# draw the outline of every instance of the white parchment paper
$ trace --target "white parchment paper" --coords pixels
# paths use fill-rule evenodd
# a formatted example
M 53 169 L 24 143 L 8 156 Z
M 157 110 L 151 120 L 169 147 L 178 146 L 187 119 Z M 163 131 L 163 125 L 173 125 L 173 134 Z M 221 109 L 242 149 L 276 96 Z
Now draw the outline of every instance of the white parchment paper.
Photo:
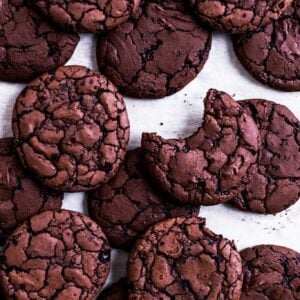
M 142 131 L 156 132 L 167 138 L 185 137 L 194 132 L 201 125 L 203 110 L 203 99 L 209 87 L 225 91 L 234 96 L 236 100 L 256 98 L 262 98 L 286 105 L 300 119 L 300 92 L 285 92 L 277 91 L 262 85 L 253 79 L 238 62 L 233 51 L 229 36 L 217 32 L 213 37 L 212 49 L 208 61 L 203 70 L 194 81 L 177 94 L 160 100 L 138 100 L 125 97 L 131 125 L 131 132 L 130 149 L 139 146 Z M 300 252 L 300 201 L 289 209 L 275 216 L 271 215 L 266 216 L 257 214 L 242 212 L 227 205 L 221 205 L 201 208 L 200 216 L 207 218 L 207 225 L 217 233 L 221 233 L 226 237 L 235 241 L 239 249 L 263 243 L 269 243 L 287 246 Z M 0 82 L 0 137 L 11 136 L 11 115 L 15 99 L 25 84 L 15 84 Z M 77 64 L 97 69 L 95 54 L 96 39 L 94 35 L 81 35 L 81 40 L 75 52 L 68 65 Z M 112 268 L 108 284 L 115 281 L 126 274 L 126 267 L 127 253 L 114 249 L 112 257 Z M 87 213 L 84 193 L 75 193 L 73 194 L 65 194 L 63 208 Z

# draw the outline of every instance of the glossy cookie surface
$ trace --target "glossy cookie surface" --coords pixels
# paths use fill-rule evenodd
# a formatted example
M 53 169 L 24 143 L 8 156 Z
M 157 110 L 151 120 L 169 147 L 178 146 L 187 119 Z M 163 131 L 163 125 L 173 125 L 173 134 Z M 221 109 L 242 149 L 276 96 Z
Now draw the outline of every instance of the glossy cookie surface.
M 153 226 L 146 233 L 136 244 L 129 256 L 128 267 L 129 299 L 189 299 L 193 300 L 200 299 L 209 299 L 216 300 L 218 299 L 239 300 L 242 284 L 242 265 L 240 255 L 236 250 L 234 244 L 220 235 L 217 235 L 206 228 L 204 219 L 196 217 L 190 218 L 175 218 L 164 221 Z
M 211 33 L 203 27 L 191 16 L 191 12 L 185 7 L 182 1 L 177 0 L 173 1 L 146 1 L 139 18 L 130 20 L 106 35 L 99 36 L 97 51 L 97 58 L 100 71 L 104 74 L 126 95 L 138 98 L 160 98 L 177 92 L 193 80 L 202 69 L 207 59 L 211 46 Z
M 60 209 L 62 205 L 63 193 L 47 189 L 34 180 L 24 169 L 21 163 L 17 157 L 13 145 L 13 138 L 1 138 L 0 141 L 0 244 L 3 244 L 8 236 L 15 228 L 26 220 L 34 215 L 47 210 L 56 210 Z
M 31 0 L 45 16 L 58 25 L 66 30 L 69 30 L 75 32 L 83 32 L 98 33 L 110 30 L 115 27 L 126 21 L 140 4 L 140 0 L 91 0 L 87 1 L 81 0 L 72 1 L 64 0 Z
M 249 31 L 255 31 L 261 27 L 273 21 L 278 19 L 287 8 L 291 4 L 292 0 L 228 0 L 189 0 L 195 14 L 205 23 L 215 29 L 231 33 L 232 34 L 243 33 Z
M 233 41 L 235 52 L 240 62 L 253 77 L 264 84 L 280 90 L 291 91 L 300 91 L 300 65 L 299 52 L 300 36 L 299 32 L 300 28 L 300 0 L 295 0 L 279 20 L 263 27 L 259 31 L 233 37 Z
M 1 29 L 0 34 L 0 79 L 4 81 L 28 81 L 45 72 L 56 69 L 67 62 L 72 55 L 79 41 L 79 35 L 67 33 L 45 21 L 26 0 L 0 0 L 0 25 Z
M 15 230 L 5 244 L 1 261 L 0 279 L 3 290 L 8 299 L 26 299 L 89 300 L 94 299 L 101 290 L 107 278 L 110 267 L 110 248 L 106 238 L 100 227 L 88 217 L 76 212 L 62 210 L 54 212 L 48 211 L 36 215 Z
M 131 247 L 137 238 L 141 235 L 151 226 L 158 222 L 172 217 L 187 216 L 197 216 L 199 212 L 199 206 L 195 205 L 181 205 L 174 203 L 163 193 L 152 184 L 151 178 L 147 176 L 146 171 L 143 165 L 143 158 L 140 148 L 127 152 L 125 159 L 118 172 L 108 183 L 104 184 L 98 189 L 89 193 L 88 202 L 89 212 L 92 217 L 104 230 L 110 242 L 114 247 L 127 249 Z
M 122 97 L 111 83 L 102 75 L 92 70 L 82 66 L 67 66 L 59 69 L 55 72 L 45 74 L 30 83 L 18 97 L 14 108 L 13 119 L 13 131 L 17 151 L 25 167 L 31 170 L 44 185 L 62 191 L 76 192 L 94 189 L 114 176 L 124 158 L 129 138 L 129 122 L 125 105 Z

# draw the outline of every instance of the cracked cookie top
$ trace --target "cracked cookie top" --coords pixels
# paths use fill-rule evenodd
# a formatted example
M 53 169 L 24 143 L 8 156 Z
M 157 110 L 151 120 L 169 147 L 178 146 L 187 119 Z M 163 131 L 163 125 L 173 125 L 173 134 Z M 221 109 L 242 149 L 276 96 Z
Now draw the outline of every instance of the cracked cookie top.
M 50 18 L 50 20 L 68 30 L 75 32 L 88 32 L 95 33 L 110 30 L 124 22 L 131 16 L 140 4 L 140 0 L 91 0 L 87 1 L 81 0 L 72 1 L 66 0 L 31 0 L 46 17 Z
M 129 257 L 128 266 L 129 300 L 148 299 L 186 299 L 190 300 L 207 299 L 215 300 L 219 299 L 238 300 L 240 296 L 242 284 L 242 264 L 240 256 L 232 242 L 214 233 L 205 227 L 205 220 L 197 217 L 189 218 L 176 218 L 167 220 L 157 224 L 150 228 L 146 233 L 135 245 Z
M 160 98 L 174 93 L 181 89 L 197 76 L 206 62 L 211 46 L 211 33 L 199 25 L 193 18 L 188 10 L 184 7 L 182 1 L 177 0 L 173 1 L 146 1 L 138 19 L 132 19 L 105 35 L 99 36 L 97 51 L 97 56 L 99 68 L 123 93 L 133 97 L 142 98 Z
M 248 300 L 259 299 L 268 300 L 281 299 L 298 300 L 300 297 L 300 254 L 288 248 L 274 245 L 261 245 L 246 249 L 240 252 L 243 262 L 243 267 L 244 279 L 241 297 L 240 300 Z
M 258 99 L 254 99 L 239 102 L 253 118 L 258 126 L 261 139 L 261 145 L 258 156 L 257 163 L 251 167 L 244 179 L 245 189 L 234 199 L 233 204 L 242 209 L 260 213 L 277 213 L 287 208 L 298 200 L 300 191 L 300 122 L 287 107 L 270 101 Z
M 194 10 L 196 15 L 204 22 L 208 24 L 215 29 L 228 32 L 234 34 L 239 33 L 243 33 L 247 31 L 254 31 L 274 20 L 277 20 L 286 9 L 291 4 L 292 0 L 189 0 L 190 3 Z
M 29 84 L 18 97 L 13 111 L 13 131 L 17 151 L 25 167 L 29 169 L 47 186 L 58 190 L 74 192 L 94 189 L 111 178 L 117 171 L 120 164 L 124 158 L 129 137 L 129 123 L 125 104 L 122 97 L 111 83 L 101 74 L 82 66 L 68 66 L 59 68 L 56 72 L 44 74 Z
M 50 299 L 63 300 L 68 299 L 93 300 L 101 290 L 109 273 L 110 265 L 110 248 L 106 238 L 100 227 L 88 217 L 80 213 L 63 210 L 55 211 L 49 211 L 36 215 L 15 230 L 5 244 L 1 261 L 0 281 L 5 293 L 9 299 Z
M 263 83 L 277 89 L 289 91 L 300 91 L 300 52 L 299 48 L 300 40 L 300 0 L 295 0 L 279 20 L 261 28 L 259 31 L 242 35 L 234 36 L 233 41 L 235 52 L 241 63 L 254 78 Z
M 32 7 L 26 0 L 0 0 L 0 79 L 6 81 L 28 81 L 41 74 L 48 71 L 53 70 L 64 64 L 72 55 L 79 40 L 79 36 L 75 34 L 71 34 L 63 32 L 56 27 L 47 23 Z
M 0 141 L 0 244 L 4 243 L 8 235 L 19 225 L 32 216 L 43 211 L 50 210 L 56 210 L 61 208 L 63 195 L 64 194 L 43 188 L 26 174 L 21 163 L 16 156 L 13 147 L 13 138 L 1 138 Z
M 144 154 L 146 168 L 153 179 L 159 187 L 180 202 L 208 205 L 213 205 L 229 201 L 237 195 L 241 188 L 241 181 L 251 166 L 256 160 L 258 150 L 260 145 L 258 129 L 254 121 L 244 108 L 235 101 L 226 93 L 211 89 L 204 100 L 205 108 L 203 125 L 195 134 L 185 139 L 165 139 L 153 133 L 144 133 L 142 137 L 142 150 Z
M 122 278 L 117 282 L 112 285 L 101 293 L 98 297 L 97 300 L 128 300 L 128 289 L 127 278 Z
M 103 185 L 97 190 L 90 192 L 88 199 L 89 211 L 92 217 L 102 228 L 105 232 L 112 246 L 126 249 L 130 248 L 138 236 L 146 231 L 151 226 L 162 220 L 173 217 L 186 216 L 197 216 L 199 212 L 199 206 L 192 206 L 190 205 L 180 206 L 170 202 L 167 196 L 159 191 L 150 183 L 150 179 L 145 173 L 141 151 L 140 148 L 127 152 L 125 160 L 115 177 L 107 183 Z

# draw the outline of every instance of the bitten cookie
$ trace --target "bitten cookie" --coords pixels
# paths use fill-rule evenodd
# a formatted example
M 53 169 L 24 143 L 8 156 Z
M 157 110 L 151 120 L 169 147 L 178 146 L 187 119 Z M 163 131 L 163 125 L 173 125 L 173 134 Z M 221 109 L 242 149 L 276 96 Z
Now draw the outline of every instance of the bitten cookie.
M 194 10 L 196 15 L 204 22 L 215 29 L 228 32 L 232 34 L 241 33 L 248 31 L 255 31 L 259 28 L 269 23 L 274 20 L 277 20 L 286 9 L 291 4 L 292 0 L 253 0 L 249 1 L 241 0 L 189 0 L 190 3 Z
M 243 262 L 243 267 L 244 279 L 242 293 L 240 300 L 256 300 L 260 299 L 265 300 L 285 299 L 292 300 L 296 300 L 300 299 L 300 254 L 290 249 L 284 247 L 272 245 L 261 245 L 246 249 L 240 252 Z
M 53 191 L 44 188 L 30 178 L 25 172 L 21 163 L 16 156 L 13 147 L 13 138 L 2 138 L 0 141 L 0 244 L 3 244 L 10 233 L 14 229 L 19 225 L 32 216 L 43 211 L 50 210 L 56 210 L 61 209 L 63 194 L 58 192 Z
M 94 299 L 101 290 L 107 278 L 110 267 L 110 248 L 106 238 L 100 227 L 90 219 L 82 214 L 64 210 L 54 212 L 48 211 L 35 216 L 16 229 L 6 242 L 1 260 L 1 266 L 0 279 L 3 290 L 8 299 L 23 299 L 90 300 Z
M 103 1 L 91 0 L 87 1 L 81 0 L 72 1 L 66 0 L 32 0 L 32 1 L 46 17 L 50 18 L 50 20 L 64 28 L 76 32 L 88 32 L 95 33 L 109 30 L 119 25 L 124 22 L 133 14 L 135 10 L 140 4 L 140 0 L 101 0 Z
M 97 300 L 128 300 L 128 289 L 127 278 L 122 278 L 117 282 L 112 285 L 101 293 L 98 297 Z
M 299 31 L 300 29 L 300 0 L 295 0 L 292 5 L 283 15 L 279 20 L 261 28 L 259 31 L 238 36 L 233 37 L 233 41 L 235 52 L 240 62 L 245 68 L 254 78 L 263 83 L 277 89 L 289 91 L 300 91 L 300 55 L 299 51 L 300 37 Z
M 69 34 L 62 31 L 54 26 L 47 23 L 28 3 L 30 1 L 20 0 L 0 0 L 0 59 L 0 80 L 9 81 L 28 81 L 45 72 L 56 69 L 60 66 L 65 64 L 67 60 L 71 57 L 79 40 L 79 36 L 75 34 Z
M 190 218 L 176 218 L 167 220 L 157 224 L 150 228 L 142 239 L 138 240 L 129 256 L 128 267 L 129 300 L 148 299 L 205 299 L 218 300 L 216 299 L 238 300 L 241 294 L 242 280 L 242 265 L 240 256 L 233 243 L 219 235 L 217 235 L 205 227 L 205 220 L 197 217 Z
M 245 189 L 233 200 L 233 204 L 241 209 L 261 213 L 277 213 L 287 208 L 293 204 L 299 199 L 300 193 L 300 122 L 287 107 L 273 102 L 259 99 L 253 99 L 239 102 L 253 118 L 258 126 L 261 138 L 261 145 L 257 161 L 250 169 L 244 179 Z
M 150 182 L 150 178 L 147 177 L 144 170 L 142 154 L 139 148 L 134 150 L 127 152 L 126 158 L 115 177 L 107 183 L 103 185 L 97 190 L 91 192 L 88 198 L 89 212 L 94 220 L 100 225 L 106 234 L 112 246 L 126 249 L 130 248 L 138 236 L 146 231 L 151 226 L 162 220 L 173 217 L 184 216 L 197 216 L 199 212 L 199 206 L 191 206 L 187 205 L 183 206 L 176 205 L 168 201 L 167 196 L 154 188 Z
M 129 122 L 125 105 L 122 97 L 111 83 L 101 74 L 82 66 L 69 66 L 59 68 L 56 72 L 44 74 L 29 84 L 18 97 L 13 111 L 13 131 L 17 151 L 25 167 L 29 169 L 47 186 L 58 190 L 72 192 L 89 190 L 94 189 L 114 176 L 124 158 L 129 137 Z
M 244 108 L 235 101 L 226 93 L 211 89 L 204 100 L 205 108 L 203 126 L 193 135 L 185 139 L 165 139 L 153 133 L 144 133 L 142 137 L 142 148 L 144 155 L 146 168 L 151 177 L 161 189 L 182 203 L 190 203 L 208 205 L 213 205 L 229 201 L 237 195 L 241 188 L 241 182 L 251 166 L 256 160 L 258 150 L 260 145 L 258 129 L 254 121 Z
M 97 58 L 100 71 L 104 74 L 119 88 L 121 92 L 130 96 L 140 98 L 160 98 L 174 93 L 186 86 L 202 69 L 207 59 L 211 46 L 211 33 L 199 25 L 184 6 L 182 1 L 176 0 L 172 1 L 146 1 L 143 8 L 141 15 L 138 19 L 132 19 L 106 35 L 99 36 L 97 51 Z

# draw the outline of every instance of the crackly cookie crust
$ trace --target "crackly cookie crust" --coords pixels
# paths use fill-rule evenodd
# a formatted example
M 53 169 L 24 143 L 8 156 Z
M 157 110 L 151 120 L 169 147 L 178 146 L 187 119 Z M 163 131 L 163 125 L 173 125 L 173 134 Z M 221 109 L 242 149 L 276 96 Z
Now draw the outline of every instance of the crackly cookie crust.
M 203 126 L 196 131 L 193 135 L 185 139 L 165 139 L 154 133 L 144 133 L 142 137 L 142 148 L 144 155 L 146 168 L 159 187 L 181 203 L 190 203 L 206 205 L 213 205 L 226 202 L 234 198 L 241 189 L 241 182 L 250 167 L 256 160 L 260 143 L 258 129 L 254 121 L 244 108 L 235 101 L 226 93 L 211 89 L 204 100 L 205 108 Z
M 125 159 L 114 178 L 96 190 L 89 193 L 88 200 L 89 211 L 92 217 L 102 228 L 106 234 L 112 246 L 119 248 L 129 249 L 138 237 L 146 231 L 151 226 L 167 218 L 183 216 L 197 216 L 199 212 L 200 207 L 196 205 L 187 205 L 181 206 L 171 201 L 168 197 L 153 185 L 150 178 L 146 174 L 143 164 L 143 157 L 140 149 L 139 148 L 127 152 Z
M 261 213 L 277 213 L 287 208 L 293 204 L 299 199 L 300 191 L 300 171 L 299 167 L 300 159 L 300 122 L 287 107 L 270 101 L 259 99 L 253 99 L 239 102 L 254 119 L 259 129 L 261 140 L 261 144 L 256 164 L 251 167 L 244 179 L 245 188 L 233 201 L 234 205 L 241 209 Z
M 110 265 L 110 249 L 107 239 L 99 226 L 89 218 L 80 213 L 63 210 L 58 211 L 47 211 L 33 217 L 15 230 L 5 244 L 1 259 L 0 281 L 4 292 L 8 299 L 52 299 L 63 300 L 68 299 L 93 300 L 101 290 L 109 273 Z
M 1 138 L 0 141 L 0 244 L 3 244 L 11 232 L 19 225 L 32 216 L 41 212 L 48 210 L 56 210 L 60 209 L 62 205 L 63 193 L 47 189 L 42 186 L 35 181 L 25 171 L 21 163 L 16 156 L 12 138 Z
M 76 34 L 72 34 L 61 31 L 60 29 L 46 22 L 26 0 L 0 0 L 0 9 L 0 79 L 6 81 L 28 81 L 45 72 L 53 70 L 66 63 L 72 55 L 79 41 L 79 36 Z
M 91 0 L 87 1 L 81 0 L 72 1 L 64 0 L 31 0 L 38 8 L 41 12 L 53 22 L 68 30 L 75 32 L 84 32 L 99 33 L 110 30 L 126 21 L 135 11 L 138 7 L 141 0 Z
M 74 192 L 94 189 L 114 176 L 124 158 L 129 138 L 129 122 L 125 105 L 122 97 L 111 83 L 102 75 L 92 70 L 82 66 L 68 66 L 59 68 L 56 72 L 44 74 L 29 84 L 18 97 L 14 108 L 13 119 L 13 131 L 17 151 L 25 167 L 29 169 L 47 186 L 58 190 Z
M 119 88 L 121 92 L 130 96 L 140 98 L 160 98 L 174 93 L 186 86 L 202 69 L 207 59 L 211 46 L 211 33 L 206 29 L 200 26 L 198 22 L 192 17 L 190 12 L 184 6 L 182 1 L 146 1 L 139 18 L 130 20 L 106 35 L 101 35 L 98 40 L 97 55 L 99 69 Z
M 153 226 L 146 233 L 135 245 L 129 256 L 128 265 L 129 300 L 156 299 L 163 299 L 167 300 L 176 299 L 186 299 L 190 300 L 207 299 L 215 300 L 219 299 L 238 300 L 240 296 L 242 284 L 242 264 L 240 256 L 235 247 L 233 242 L 223 238 L 221 235 L 217 235 L 205 227 L 205 220 L 197 217 L 189 218 L 175 218 L 164 221 Z
M 240 253 L 243 260 L 243 267 L 244 279 L 241 300 L 247 300 L 262 299 L 267 300 L 284 299 L 295 300 L 299 299 L 300 273 L 300 254 L 288 248 L 274 245 L 260 245 L 254 247 L 245 249 Z
M 253 77 L 264 84 L 280 90 L 293 91 L 300 91 L 300 65 L 299 52 L 300 36 L 299 32 L 300 24 L 300 0 L 295 0 L 279 20 L 261 28 L 256 32 L 240 35 L 233 37 L 233 43 L 235 52 L 240 62 Z
M 215 29 L 228 32 L 232 34 L 243 33 L 249 31 L 255 31 L 261 27 L 279 18 L 283 12 L 287 9 L 292 2 L 292 0 L 250 0 L 246 1 L 242 0 L 233 1 L 227 0 L 189 0 L 190 4 L 194 10 L 195 14 L 205 23 Z

